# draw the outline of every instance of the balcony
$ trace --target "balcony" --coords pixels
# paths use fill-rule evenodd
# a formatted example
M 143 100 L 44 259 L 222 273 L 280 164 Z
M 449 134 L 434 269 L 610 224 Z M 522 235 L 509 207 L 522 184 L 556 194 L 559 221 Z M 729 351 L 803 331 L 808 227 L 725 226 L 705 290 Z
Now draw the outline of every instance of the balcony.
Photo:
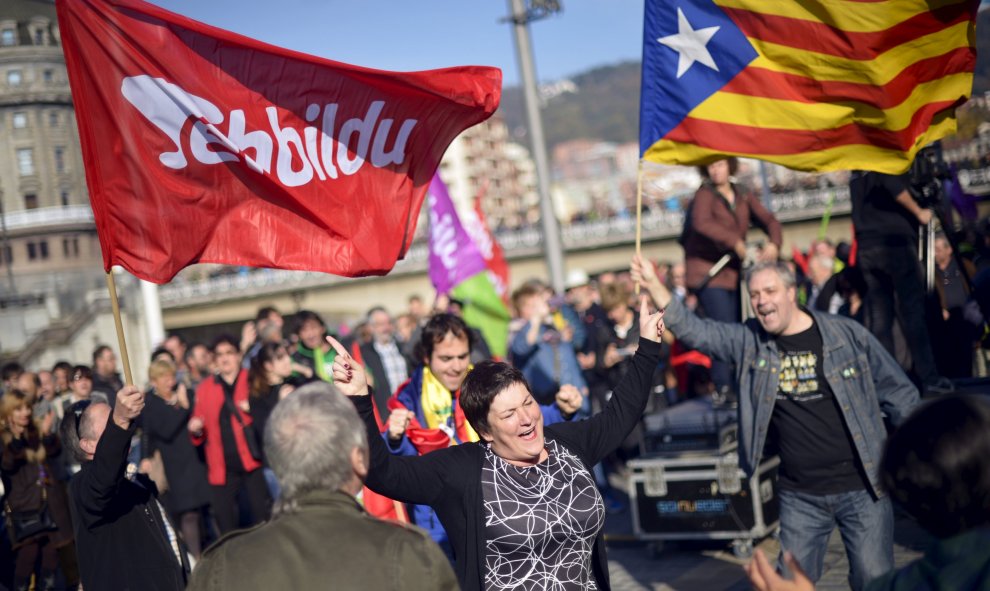
M 11 232 L 35 228 L 88 224 L 94 224 L 94 217 L 89 205 L 76 205 L 63 207 L 51 207 L 16 211 L 4 214 L 4 220 L 7 230 Z

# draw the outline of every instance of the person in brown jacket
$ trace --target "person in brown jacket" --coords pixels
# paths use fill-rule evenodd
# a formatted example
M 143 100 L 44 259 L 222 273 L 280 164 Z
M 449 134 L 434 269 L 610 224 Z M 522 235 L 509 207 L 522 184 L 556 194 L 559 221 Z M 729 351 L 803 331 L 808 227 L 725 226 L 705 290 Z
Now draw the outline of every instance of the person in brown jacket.
M 760 253 L 760 260 L 773 261 L 777 259 L 782 241 L 781 224 L 751 191 L 732 182 L 731 178 L 738 169 L 738 159 L 732 157 L 699 167 L 703 181 L 688 209 L 681 241 L 685 254 L 685 270 L 688 289 L 697 294 L 700 310 L 704 317 L 727 322 L 741 321 L 741 305 L 739 295 L 740 270 L 746 257 L 746 234 L 751 225 L 755 224 L 765 231 L 770 240 Z M 731 364 L 712 360 L 711 376 L 717 392 L 723 393 L 734 390 Z M 717 262 L 728 253 L 731 261 L 709 280 L 708 275 Z
M 388 591 L 455 591 L 459 585 L 447 557 L 425 531 L 415 526 L 376 519 L 365 511 L 356 495 L 361 493 L 370 462 L 367 432 L 352 402 L 330 383 L 318 381 L 302 386 L 277 403 L 267 422 L 264 435 L 265 455 L 281 486 L 281 496 L 275 503 L 272 520 L 253 528 L 228 533 L 207 550 L 193 572 L 187 591 L 210 591 L 223 589 L 258 590 L 362 589 Z

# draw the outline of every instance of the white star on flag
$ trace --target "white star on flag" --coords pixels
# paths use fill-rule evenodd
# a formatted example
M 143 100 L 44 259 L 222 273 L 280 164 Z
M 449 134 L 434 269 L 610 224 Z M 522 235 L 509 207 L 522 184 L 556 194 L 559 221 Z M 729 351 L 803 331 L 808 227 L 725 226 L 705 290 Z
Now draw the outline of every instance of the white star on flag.
M 678 34 L 664 37 L 657 39 L 658 42 L 667 46 L 679 53 L 678 66 L 676 78 L 680 78 L 690 67 L 694 62 L 698 62 L 716 71 L 719 70 L 706 46 L 715 33 L 719 30 L 721 26 L 715 26 L 698 29 L 693 29 L 680 8 L 678 8 Z

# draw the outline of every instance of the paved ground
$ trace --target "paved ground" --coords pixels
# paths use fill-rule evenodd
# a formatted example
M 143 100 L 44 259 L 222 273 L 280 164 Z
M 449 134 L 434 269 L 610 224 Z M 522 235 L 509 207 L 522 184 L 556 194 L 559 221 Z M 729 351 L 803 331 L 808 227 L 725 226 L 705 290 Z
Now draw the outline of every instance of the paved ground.
M 627 510 L 620 513 L 609 515 L 606 524 L 606 536 L 609 546 L 609 561 L 612 586 L 615 591 L 690 591 L 749 590 L 750 586 L 741 567 L 744 561 L 734 557 L 728 544 L 668 543 L 656 554 L 650 544 L 635 540 L 632 534 L 631 513 Z M 895 564 L 900 566 L 920 556 L 929 542 L 929 537 L 907 517 L 898 517 L 895 528 Z M 847 581 L 848 565 L 840 537 L 836 530 L 832 535 L 826 557 L 824 574 L 817 587 L 818 591 L 843 591 L 849 589 Z M 779 543 L 772 537 L 764 540 L 758 545 L 771 559 L 775 559 L 779 551 Z

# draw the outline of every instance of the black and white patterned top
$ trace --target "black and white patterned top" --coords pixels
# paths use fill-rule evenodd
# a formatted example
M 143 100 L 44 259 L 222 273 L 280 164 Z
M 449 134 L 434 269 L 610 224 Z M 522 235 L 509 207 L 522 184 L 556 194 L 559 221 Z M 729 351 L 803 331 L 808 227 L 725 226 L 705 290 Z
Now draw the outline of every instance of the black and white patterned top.
M 593 544 L 596 536 L 603 526 L 605 515 L 604 503 L 592 477 L 577 457 L 553 440 L 546 440 L 548 459 L 538 465 L 522 468 L 510 464 L 487 448 L 482 473 L 482 491 L 484 507 L 486 549 L 485 560 L 485 589 L 490 590 L 517 589 L 538 590 L 597 589 L 591 562 Z

